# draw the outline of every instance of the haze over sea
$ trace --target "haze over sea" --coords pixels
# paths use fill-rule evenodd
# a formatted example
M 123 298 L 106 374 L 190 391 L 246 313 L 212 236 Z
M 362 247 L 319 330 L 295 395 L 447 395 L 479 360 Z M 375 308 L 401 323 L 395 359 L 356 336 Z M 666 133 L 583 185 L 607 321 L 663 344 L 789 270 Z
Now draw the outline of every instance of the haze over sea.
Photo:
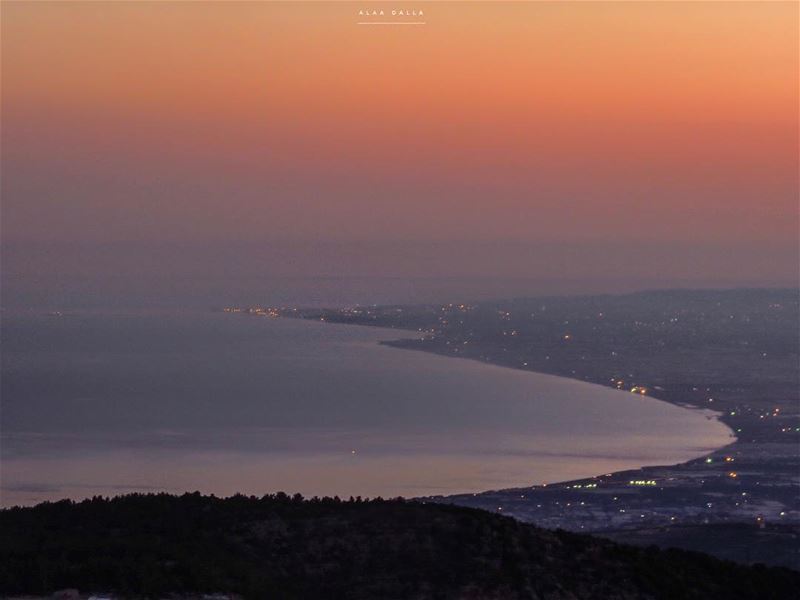
M 410 336 L 413 332 L 222 314 L 207 307 L 136 309 L 109 302 L 110 308 L 82 307 L 77 300 L 31 304 L 29 297 L 6 295 L 2 324 L 3 351 L 2 504 L 28 504 L 47 499 L 154 490 L 262 494 L 281 490 L 312 495 L 412 496 L 478 491 L 564 480 L 646 465 L 681 462 L 730 442 L 730 430 L 704 413 L 576 381 L 378 345 L 378 341 Z M 352 291 L 342 296 L 311 294 L 293 282 L 295 304 L 341 304 L 358 294 Z M 62 315 L 47 314 L 62 307 Z

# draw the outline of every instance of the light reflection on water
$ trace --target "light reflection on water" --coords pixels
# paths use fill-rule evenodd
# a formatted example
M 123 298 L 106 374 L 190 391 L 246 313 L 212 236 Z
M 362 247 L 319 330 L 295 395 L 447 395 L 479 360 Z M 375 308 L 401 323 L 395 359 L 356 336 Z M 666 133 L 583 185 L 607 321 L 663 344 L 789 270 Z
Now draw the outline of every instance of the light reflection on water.
M 658 401 L 581 382 L 377 345 L 377 340 L 411 336 L 412 332 L 218 314 L 161 312 L 148 314 L 78 313 L 61 317 L 7 316 L 3 322 L 3 476 L 3 505 L 59 498 L 155 490 L 261 494 L 281 490 L 312 495 L 408 496 L 478 491 L 576 478 L 651 464 L 670 464 L 693 458 L 730 441 L 728 428 L 699 411 L 689 411 Z

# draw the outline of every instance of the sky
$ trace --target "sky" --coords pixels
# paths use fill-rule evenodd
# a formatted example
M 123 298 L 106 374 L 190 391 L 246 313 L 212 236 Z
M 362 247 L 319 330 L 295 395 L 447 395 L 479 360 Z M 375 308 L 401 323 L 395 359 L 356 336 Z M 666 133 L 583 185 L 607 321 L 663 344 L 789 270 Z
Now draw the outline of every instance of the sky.
M 240 260 L 269 262 L 274 248 L 281 247 L 280 274 L 310 275 L 491 276 L 570 279 L 613 278 L 629 287 L 664 285 L 795 285 L 798 271 L 798 3 L 784 2 L 2 2 L 2 234 L 7 272 L 24 279 L 25 274 L 78 268 L 52 247 L 111 248 L 162 248 L 161 254 L 134 250 L 117 264 L 108 252 L 102 270 L 156 268 L 165 261 L 175 270 L 188 255 L 198 270 L 223 246 L 231 263 L 213 262 L 221 273 Z M 383 19 L 425 22 L 414 26 L 365 26 L 358 10 L 423 10 L 423 15 Z

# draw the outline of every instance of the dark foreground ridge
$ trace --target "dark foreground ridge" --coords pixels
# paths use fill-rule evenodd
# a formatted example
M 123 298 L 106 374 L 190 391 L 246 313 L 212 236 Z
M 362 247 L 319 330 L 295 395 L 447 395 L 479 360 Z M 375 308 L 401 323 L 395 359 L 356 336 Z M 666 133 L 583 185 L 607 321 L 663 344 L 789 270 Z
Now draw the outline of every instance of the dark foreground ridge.
M 449 505 L 377 500 L 304 499 L 280 494 L 260 498 L 240 496 L 222 499 L 194 494 L 133 495 L 79 502 L 63 501 L 0 511 L 0 596 L 20 594 L 48 594 L 63 587 L 130 597 L 156 597 L 221 592 L 252 598 L 387 598 L 676 599 L 789 599 L 800 589 L 800 573 L 788 569 L 738 565 L 693 552 L 634 547 L 565 531 L 550 531 L 485 511 Z

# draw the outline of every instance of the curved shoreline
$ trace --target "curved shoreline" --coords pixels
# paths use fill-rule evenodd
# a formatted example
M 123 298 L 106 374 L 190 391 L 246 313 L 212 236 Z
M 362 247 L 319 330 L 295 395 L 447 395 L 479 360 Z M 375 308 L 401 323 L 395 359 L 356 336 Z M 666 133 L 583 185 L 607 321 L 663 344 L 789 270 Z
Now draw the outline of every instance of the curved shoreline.
M 120 375 L 147 381 L 147 374 L 165 370 L 192 373 L 201 365 L 213 365 L 214 384 L 242 402 L 229 418 L 206 419 L 223 406 L 205 392 L 200 401 L 175 404 L 175 411 L 160 414 L 156 404 L 158 396 L 148 395 L 129 422 L 129 436 L 106 435 L 102 419 L 78 439 L 70 437 L 70 427 L 83 427 L 81 416 L 88 408 L 80 403 L 66 426 L 54 412 L 49 435 L 32 440 L 23 436 L 7 447 L 20 450 L 7 466 L 8 504 L 134 489 L 198 489 L 219 495 L 285 489 L 306 495 L 345 494 L 419 497 L 431 494 L 456 494 L 575 478 L 667 461 L 678 462 L 720 445 L 728 432 L 675 407 L 654 410 L 653 405 L 630 395 L 545 373 L 501 370 L 502 365 L 449 361 L 413 353 L 398 356 L 389 345 L 379 343 L 398 332 L 375 328 L 373 331 L 342 326 L 330 331 L 322 322 L 230 322 L 219 316 L 210 324 L 202 314 L 161 325 L 162 317 L 136 316 L 114 321 L 116 328 L 106 328 L 106 316 L 88 330 L 115 333 L 84 349 L 86 356 L 76 363 L 79 374 L 81 366 L 99 351 L 114 347 L 118 331 L 158 332 L 180 341 L 154 370 L 146 363 L 115 358 Z M 83 322 L 43 320 L 46 331 L 53 331 L 54 338 L 40 338 L 49 344 L 74 343 L 77 328 L 89 327 Z M 231 345 L 235 352 L 191 354 L 198 340 L 259 344 L 256 346 Z M 280 386 L 284 376 L 264 367 L 264 361 L 290 360 L 287 383 Z M 146 452 L 159 459 L 162 473 L 176 472 L 170 480 L 146 467 Z M 161 387 L 161 394 L 200 392 L 195 384 Z M 185 426 L 182 415 L 187 405 L 201 418 Z M 14 431 L 30 430 L 32 422 L 18 420 Z M 328 433 L 321 438 L 312 428 L 324 425 Z M 237 470 L 224 465 L 236 453 Z M 209 467 L 201 473 L 195 462 L 202 459 Z M 279 427 L 274 418 L 288 407 Z M 127 448 L 135 451 L 120 466 Z M 159 413 L 157 429 L 152 429 L 153 417 Z M 174 333 L 193 331 L 188 339 Z M 42 364 L 30 355 L 28 365 Z M 184 361 L 184 344 L 192 362 Z M 265 405 L 265 393 L 275 400 Z M 658 435 L 649 445 L 646 435 Z M 308 402 L 290 403 L 307 396 Z M 259 428 L 275 426 L 265 434 Z
M 609 473 L 611 476 L 624 474 L 639 470 L 669 467 L 678 467 L 686 465 L 732 446 L 739 441 L 735 431 L 726 423 L 722 419 L 724 413 L 688 403 L 678 403 L 660 397 L 649 392 L 646 397 L 652 400 L 656 400 L 688 411 L 697 412 L 709 419 L 715 420 L 727 429 L 731 438 L 729 442 L 710 451 L 706 451 L 688 460 L 678 463 L 666 464 L 662 463 L 642 465 L 639 469 L 631 469 Z M 562 375 L 533 370 L 524 369 L 467 356 L 457 356 L 415 348 L 411 348 L 401 345 L 406 340 L 402 338 L 393 340 L 383 340 L 376 342 L 380 345 L 396 349 L 424 352 L 450 358 L 471 360 L 480 364 L 490 365 L 494 367 L 558 378 L 573 382 L 586 384 L 608 389 L 617 389 L 610 386 L 603 386 L 602 384 Z M 565 480 L 553 482 L 554 485 L 570 483 L 578 480 Z M 520 488 L 501 488 L 497 490 L 486 490 L 491 492 L 509 490 L 515 490 Z M 369 325 L 356 324 L 365 327 L 372 327 Z
M 671 401 L 660 397 L 648 391 L 645 397 L 683 410 L 699 414 L 725 427 L 730 437 L 729 441 L 710 450 L 706 449 L 687 460 L 675 463 L 663 462 L 650 463 L 634 468 L 595 474 L 594 477 L 614 477 L 637 472 L 643 472 L 649 469 L 678 468 L 689 465 L 732 446 L 739 441 L 734 430 L 722 420 L 724 413 L 689 403 Z M 408 347 L 406 343 L 416 341 L 412 338 L 381 339 L 374 343 L 387 348 L 424 352 L 447 358 L 466 359 L 485 366 L 563 380 L 568 382 L 593 386 L 606 390 L 618 391 L 624 395 L 628 392 L 600 383 L 554 373 L 516 367 L 470 356 L 459 356 L 418 348 Z M 391 328 L 362 323 L 349 323 L 312 319 L 281 314 L 282 318 L 291 318 L 327 326 L 334 325 L 346 327 L 355 325 L 367 329 L 373 329 L 386 332 L 415 331 L 411 329 Z M 518 487 L 502 487 L 489 490 L 477 490 L 475 494 L 523 489 Z M 577 479 L 566 479 L 554 481 L 546 485 L 560 485 L 588 479 L 591 477 L 582 477 Z M 452 494 L 453 498 L 464 494 Z
M 605 363 L 581 362 L 582 356 L 575 355 L 568 361 L 545 363 L 548 345 L 534 342 L 526 350 L 511 352 L 498 340 L 476 341 L 462 335 L 441 335 L 398 339 L 398 332 L 420 332 L 424 329 L 330 319 L 337 323 L 380 327 L 391 331 L 391 338 L 378 343 L 398 349 L 418 350 L 451 358 L 468 358 L 479 363 L 615 389 L 614 383 L 621 374 L 631 392 L 644 383 L 649 396 L 660 403 L 700 414 L 724 427 L 730 439 L 683 461 L 649 461 L 635 469 L 612 470 L 592 477 L 575 479 L 563 477 L 548 485 L 501 487 L 478 493 L 422 497 L 418 500 L 456 504 L 493 511 L 545 527 L 587 532 L 606 532 L 615 539 L 625 539 L 633 531 L 642 531 L 641 544 L 675 525 L 688 528 L 737 523 L 762 529 L 767 521 L 774 527 L 796 527 L 800 520 L 800 507 L 796 493 L 797 448 L 788 432 L 800 432 L 794 421 L 790 373 L 782 363 L 773 372 L 772 386 L 747 386 L 750 378 L 738 379 L 735 373 L 720 379 L 713 369 L 692 369 L 681 375 L 679 370 L 686 354 L 663 354 L 664 365 L 651 361 L 644 367 L 634 361 L 620 362 L 609 374 L 618 376 L 604 380 Z M 737 354 L 739 368 L 746 369 L 747 353 Z M 689 360 L 704 360 L 701 344 Z M 599 355 L 591 346 L 580 353 Z M 622 355 L 626 351 L 625 345 L 616 347 Z

